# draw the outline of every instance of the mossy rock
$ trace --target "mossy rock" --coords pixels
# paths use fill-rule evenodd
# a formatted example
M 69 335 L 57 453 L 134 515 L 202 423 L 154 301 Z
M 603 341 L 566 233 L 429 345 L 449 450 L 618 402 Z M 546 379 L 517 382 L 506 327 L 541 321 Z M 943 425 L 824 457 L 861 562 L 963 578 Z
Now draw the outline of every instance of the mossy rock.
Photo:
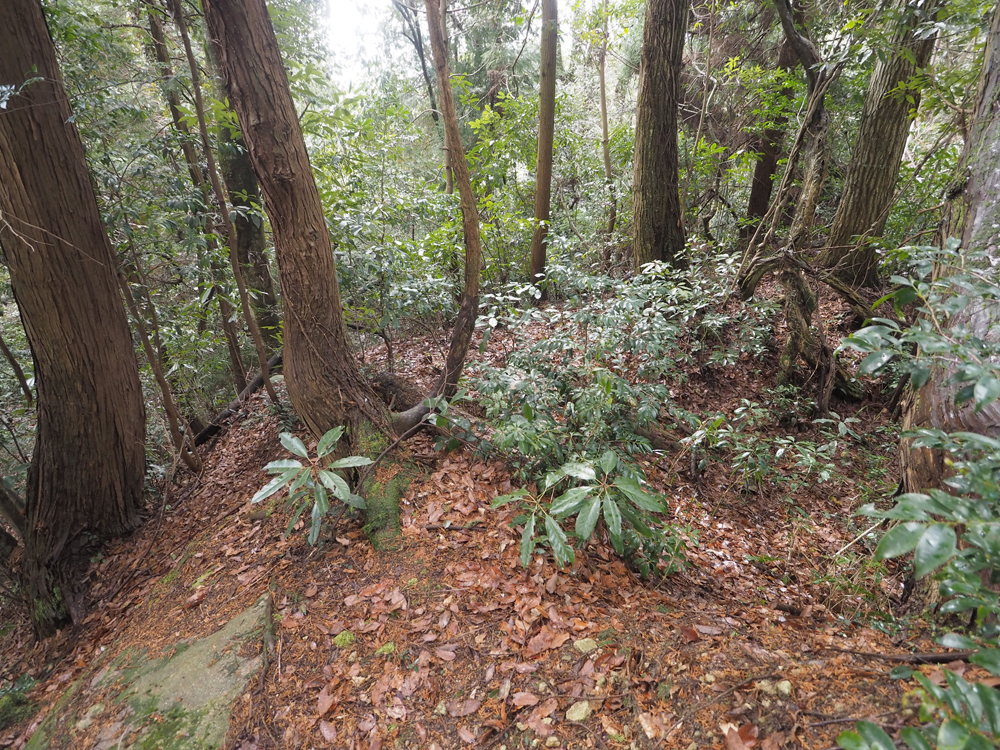
M 12 690 L 0 696 L 0 731 L 29 719 L 37 712 L 38 708 L 22 691 Z

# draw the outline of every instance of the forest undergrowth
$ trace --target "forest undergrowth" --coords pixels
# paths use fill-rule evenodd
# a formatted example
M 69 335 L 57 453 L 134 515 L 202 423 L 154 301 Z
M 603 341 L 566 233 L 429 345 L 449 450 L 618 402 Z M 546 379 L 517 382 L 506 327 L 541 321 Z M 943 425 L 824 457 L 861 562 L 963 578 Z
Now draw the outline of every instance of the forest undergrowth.
M 238 748 L 316 747 L 827 748 L 858 719 L 893 728 L 918 721 L 906 694 L 915 687 L 882 655 L 931 650 L 932 627 L 897 618 L 905 565 L 873 559 L 881 525 L 853 515 L 864 503 L 887 503 L 897 484 L 894 432 L 875 383 L 861 404 L 839 403 L 823 418 L 811 413 L 810 384 L 777 386 L 773 375 L 784 332 L 759 323 L 754 313 L 705 304 L 697 325 L 677 326 L 667 388 L 639 351 L 626 356 L 601 323 L 599 311 L 622 303 L 623 297 L 595 287 L 558 305 L 520 308 L 498 296 L 482 321 L 465 401 L 456 403 L 478 441 L 450 445 L 438 435 L 424 433 L 403 445 L 404 456 L 421 469 L 403 495 L 400 536 L 391 550 L 375 551 L 350 518 L 327 526 L 315 547 L 306 542 L 307 520 L 285 535 L 290 512 L 280 494 L 257 506 L 248 502 L 264 483 L 263 464 L 286 456 L 277 435 L 291 429 L 309 443 L 305 430 L 256 395 L 234 425 L 205 452 L 202 475 L 179 480 L 135 536 L 110 545 L 91 565 L 92 610 L 83 627 L 38 644 L 24 615 L 5 610 L 0 682 L 18 684 L 39 713 L 0 734 L 0 747 L 20 748 L 70 683 L 135 645 L 157 654 L 184 640 L 213 632 L 268 590 L 273 594 L 277 636 L 274 656 L 262 680 L 237 703 L 229 745 Z M 543 476 L 565 462 L 606 464 L 607 445 L 616 446 L 643 492 L 666 502 L 658 558 L 638 539 L 622 558 L 607 524 L 562 562 L 553 529 L 540 526 L 526 553 L 524 532 L 533 499 L 545 493 Z M 391 369 L 421 386 L 432 384 L 443 362 L 446 338 L 417 337 L 395 345 Z M 650 411 L 631 436 L 657 445 L 644 453 L 617 442 L 621 421 L 643 411 L 643 394 L 657 396 L 670 409 Z M 576 411 L 561 409 L 545 373 L 545 356 L 557 358 Z M 112 747 L 100 719 L 74 735 L 79 747 Z M 851 315 L 837 299 L 821 298 L 819 312 L 832 332 Z M 389 367 L 384 348 L 367 351 L 365 365 L 379 372 Z M 384 485 L 400 464 L 376 466 L 376 480 Z M 650 335 L 626 335 L 616 307 L 615 327 L 627 339 L 651 341 Z M 545 447 L 561 429 L 564 454 Z M 931 681 L 944 681 L 939 667 L 925 666 Z M 959 663 L 969 679 L 979 669 Z

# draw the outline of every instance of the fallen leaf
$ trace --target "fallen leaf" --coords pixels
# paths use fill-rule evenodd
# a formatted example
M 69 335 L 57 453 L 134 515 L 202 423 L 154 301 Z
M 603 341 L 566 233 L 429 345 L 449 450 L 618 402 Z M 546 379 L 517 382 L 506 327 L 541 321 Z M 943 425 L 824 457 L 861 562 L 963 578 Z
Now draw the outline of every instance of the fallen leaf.
M 681 634 L 685 641 L 692 643 L 702 640 L 697 630 L 691 627 L 681 627 Z
M 312 584 L 305 589 L 304 594 L 305 598 L 312 598 L 316 596 L 318 592 L 318 585 Z
M 567 633 L 556 633 L 550 630 L 547 626 L 543 625 L 539 633 L 530 639 L 527 646 L 526 655 L 529 659 L 547 650 L 558 648 L 564 644 L 571 636 Z
M 319 724 L 320 733 L 327 742 L 333 745 L 337 744 L 337 731 L 334 725 L 322 719 Z
M 461 739 L 466 743 L 471 744 L 476 741 L 476 735 L 471 731 L 464 726 L 460 726 L 457 731 Z
M 719 628 L 714 626 L 702 625 L 699 624 L 694 626 L 696 630 L 700 633 L 704 635 L 715 636 L 723 634 L 723 630 Z
M 737 730 L 730 728 L 727 733 L 725 739 L 725 750 L 747 750 L 748 746 L 742 740 Z
M 439 648 L 435 650 L 435 655 L 439 658 L 445 661 L 453 661 L 456 657 L 455 651 L 445 648 Z
M 321 717 L 325 715 L 336 701 L 335 697 L 328 692 L 328 685 L 321 690 L 317 700 L 317 715 Z
M 522 691 L 523 692 L 518 692 L 513 695 L 513 703 L 516 707 L 531 706 L 536 705 L 539 701 L 538 696 L 530 692 Z
M 648 739 L 653 740 L 658 739 L 661 735 L 661 731 L 657 724 L 650 713 L 640 713 L 638 716 L 638 720 L 642 728 Z
M 558 700 L 555 698 L 549 698 L 533 710 L 525 720 L 525 724 L 535 732 L 540 737 L 544 738 L 552 735 L 553 731 L 550 725 L 543 722 L 542 719 L 546 718 L 558 708 Z
M 482 701 L 474 699 L 467 699 L 463 701 L 452 701 L 447 703 L 448 715 L 454 718 L 467 716 L 477 711 L 482 704 Z

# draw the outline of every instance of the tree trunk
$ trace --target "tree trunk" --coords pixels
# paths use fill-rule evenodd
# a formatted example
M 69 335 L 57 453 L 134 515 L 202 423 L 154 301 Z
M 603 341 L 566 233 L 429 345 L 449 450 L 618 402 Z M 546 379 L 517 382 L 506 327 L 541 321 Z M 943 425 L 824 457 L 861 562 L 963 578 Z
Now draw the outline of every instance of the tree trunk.
M 26 488 L 26 532 L 23 573 L 33 623 L 40 637 L 51 635 L 70 618 L 78 621 L 84 608 L 80 578 L 95 544 L 130 530 L 139 524 L 145 465 L 145 418 L 142 390 L 128 325 L 116 284 L 115 257 L 104 230 L 85 159 L 40 3 L 35 0 L 9 0 L 0 6 L 0 80 L 22 87 L 10 99 L 0 121 L 0 242 L 5 250 L 12 284 L 34 359 L 38 401 L 37 436 Z
M 802 186 L 791 228 L 789 241 L 792 247 L 800 247 L 807 242 L 814 221 L 816 208 L 826 179 L 828 156 L 827 135 L 829 128 L 829 116 L 825 109 L 825 85 L 828 85 L 831 74 L 820 71 L 823 61 L 817 49 L 810 39 L 796 27 L 795 14 L 788 0 L 774 0 L 775 7 L 779 15 L 786 40 L 795 52 L 806 74 L 808 95 L 814 102 L 810 119 L 806 125 L 805 137 Z
M 274 32 L 263 0 L 206 0 L 203 5 L 207 24 L 261 189 L 271 224 L 282 287 L 284 318 L 284 374 L 293 407 L 314 435 L 320 436 L 337 425 L 348 425 L 350 443 L 358 445 L 368 432 L 386 428 L 385 408 L 360 373 L 346 337 L 333 252 L 320 199 Z
M 934 49 L 936 34 L 922 39 L 913 33 L 920 21 L 935 15 L 941 2 L 935 1 L 924 11 L 919 12 L 905 0 L 897 0 L 894 10 L 906 16 L 897 22 L 900 27 L 892 36 L 888 55 L 876 63 L 867 91 L 859 128 L 837 210 L 831 228 L 827 246 L 819 259 L 819 264 L 830 268 L 837 267 L 837 275 L 852 284 L 870 286 L 877 281 L 878 257 L 869 240 L 882 236 L 892 202 L 913 113 L 919 106 L 919 92 L 913 93 L 913 103 L 893 92 L 919 69 L 926 66 Z
M 167 102 L 173 125 L 180 138 L 180 145 L 192 183 L 201 192 L 206 208 L 212 204 L 208 185 L 205 181 L 189 128 L 181 113 L 181 101 L 175 89 L 174 73 L 171 66 L 171 60 L 160 16 L 163 10 L 147 0 L 152 46 L 159 67 L 163 94 Z M 222 269 L 213 258 L 210 262 L 214 288 L 213 295 L 217 298 L 223 331 L 227 344 L 235 392 L 239 393 L 246 385 L 247 374 L 242 358 L 237 327 L 234 323 L 232 308 L 226 296 L 221 293 Z M 216 249 L 214 222 L 206 216 L 207 252 L 213 257 Z
M 636 120 L 634 188 L 634 265 L 636 269 L 652 261 L 664 261 L 676 266 L 682 265 L 685 237 L 679 192 L 679 161 L 678 157 L 677 112 L 684 40 L 688 23 L 690 0 L 648 0 L 641 56 Z
M 996 156 L 1000 140 L 1000 121 L 995 114 L 996 103 L 1000 96 L 1000 7 L 995 11 L 987 41 L 974 122 L 956 173 L 969 177 L 961 191 L 950 200 L 942 223 L 941 238 L 960 237 L 965 251 L 986 251 L 995 264 L 999 258 L 996 227 L 1000 225 L 1000 201 L 995 200 L 1000 191 L 1000 164 Z M 933 428 L 947 432 L 968 431 L 997 437 L 1000 432 L 1000 402 L 996 401 L 976 413 L 971 403 L 960 408 L 954 405 L 955 386 L 947 384 L 948 372 L 938 370 L 921 390 L 907 398 L 903 421 L 904 429 Z M 907 492 L 918 492 L 941 485 L 945 470 L 944 457 L 938 452 L 923 448 L 913 449 L 911 439 L 902 439 L 900 444 L 903 489 Z M 948 328 L 967 327 L 974 336 L 996 340 L 996 322 L 1000 316 L 1000 305 L 994 304 L 989 306 L 969 305 L 948 320 Z
M 419 60 L 423 77 L 428 95 L 431 115 L 436 124 L 440 119 L 431 76 L 428 69 L 425 51 L 419 19 L 416 8 L 411 6 L 408 0 L 392 0 L 393 6 L 397 9 L 404 24 L 403 36 L 408 39 L 413 46 Z M 434 19 L 429 19 L 430 23 Z
M 194 55 L 180 0 L 171 0 L 175 21 L 181 34 L 187 60 L 189 65 L 197 119 L 203 148 L 206 158 L 208 175 L 220 212 L 223 226 L 226 232 L 226 243 L 228 247 L 232 274 L 237 286 L 242 309 L 257 355 L 266 391 L 272 403 L 277 404 L 279 400 L 268 375 L 268 356 L 258 324 L 250 303 L 237 250 L 237 239 L 221 184 L 218 171 L 209 138 L 201 88 L 199 67 Z
M 546 238 L 549 230 L 553 155 L 558 24 L 556 0 L 541 0 L 542 12 L 539 99 L 539 122 L 536 163 L 536 175 L 534 205 L 534 226 L 530 254 L 530 281 L 541 288 L 542 300 L 547 297 L 547 286 L 544 282 L 546 269 Z
M 280 347 L 280 320 L 277 296 L 267 256 L 263 219 L 259 213 L 262 209 L 259 186 L 243 140 L 222 123 L 218 121 L 219 155 L 223 179 L 230 202 L 239 210 L 234 212 L 233 228 L 235 232 L 236 252 L 244 277 L 257 294 L 253 307 L 265 348 L 271 355 Z M 227 97 L 216 57 L 210 44 L 206 44 L 206 56 L 218 99 L 224 102 Z
M 603 0 L 602 7 L 602 18 L 601 45 L 598 58 L 599 93 L 602 133 L 602 152 L 606 184 L 608 189 L 610 202 L 608 222 L 606 230 L 608 247 L 607 254 L 609 255 L 617 217 L 617 205 L 610 153 L 609 125 L 607 107 L 606 78 L 606 61 L 608 42 L 607 19 L 607 2 Z
M 781 152 L 781 144 L 784 139 L 787 117 L 782 115 L 775 119 L 773 127 L 765 129 L 758 143 L 759 156 L 755 166 L 747 209 L 747 218 L 760 220 L 766 215 L 770 202 L 778 163 Z M 798 62 L 798 57 L 786 37 L 780 48 L 777 63 L 778 70 L 790 71 Z M 748 223 L 740 233 L 747 239 L 754 228 Z M 783 96 L 790 97 L 793 91 L 789 86 L 782 90 Z

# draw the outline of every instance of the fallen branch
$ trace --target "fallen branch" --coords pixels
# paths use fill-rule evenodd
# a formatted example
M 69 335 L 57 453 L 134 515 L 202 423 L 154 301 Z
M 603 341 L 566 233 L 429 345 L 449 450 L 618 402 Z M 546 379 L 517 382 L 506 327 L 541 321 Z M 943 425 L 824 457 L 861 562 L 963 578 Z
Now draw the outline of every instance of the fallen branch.
M 955 661 L 968 662 L 971 656 L 976 654 L 979 650 L 959 651 L 947 653 L 943 652 L 904 654 L 883 654 L 847 649 L 831 646 L 824 646 L 824 650 L 831 650 L 876 659 L 893 663 L 912 664 L 946 664 Z

